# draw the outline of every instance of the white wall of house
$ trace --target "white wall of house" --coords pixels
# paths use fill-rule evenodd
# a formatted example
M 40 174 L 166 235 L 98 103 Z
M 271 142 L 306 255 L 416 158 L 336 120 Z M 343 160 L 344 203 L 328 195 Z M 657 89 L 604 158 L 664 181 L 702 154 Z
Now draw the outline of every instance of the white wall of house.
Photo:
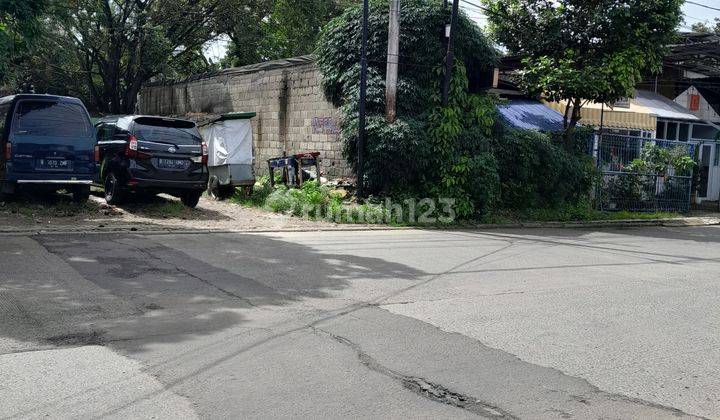
M 720 115 L 713 109 L 705 98 L 698 91 L 693 85 L 677 97 L 674 101 L 689 110 L 689 103 L 690 95 L 700 95 L 700 100 L 699 109 L 696 111 L 690 111 L 699 118 L 716 124 L 720 124 Z

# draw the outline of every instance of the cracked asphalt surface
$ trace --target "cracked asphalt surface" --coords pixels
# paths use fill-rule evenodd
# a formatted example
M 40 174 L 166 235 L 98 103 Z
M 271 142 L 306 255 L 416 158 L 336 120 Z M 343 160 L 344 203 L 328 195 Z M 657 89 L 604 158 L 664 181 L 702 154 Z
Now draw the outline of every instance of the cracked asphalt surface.
M 12 235 L 0 237 L 0 418 L 66 418 L 89 417 L 130 418 L 263 418 L 275 417 L 448 418 L 720 418 L 720 284 L 720 227 L 607 230 L 405 231 L 301 232 L 266 234 L 100 234 Z

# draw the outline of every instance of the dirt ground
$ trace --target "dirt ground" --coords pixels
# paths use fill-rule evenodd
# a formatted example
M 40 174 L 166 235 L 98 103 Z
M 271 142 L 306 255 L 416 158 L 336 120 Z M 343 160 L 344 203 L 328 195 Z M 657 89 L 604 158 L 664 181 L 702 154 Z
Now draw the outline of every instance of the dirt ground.
M 146 197 L 134 197 L 124 204 L 117 206 L 108 206 L 100 193 L 94 192 L 89 201 L 84 205 L 73 204 L 69 195 L 57 194 L 50 196 L 22 196 L 5 203 L 0 203 L 0 232 L 7 232 L 27 230 L 51 231 L 56 230 L 109 230 L 113 229 L 134 230 L 166 230 L 170 229 L 240 231 L 267 230 L 301 230 L 319 228 L 330 228 L 337 225 L 331 223 L 311 221 L 243 206 L 227 201 L 220 202 L 203 195 L 197 208 L 191 209 L 182 205 L 178 199 L 166 195 Z

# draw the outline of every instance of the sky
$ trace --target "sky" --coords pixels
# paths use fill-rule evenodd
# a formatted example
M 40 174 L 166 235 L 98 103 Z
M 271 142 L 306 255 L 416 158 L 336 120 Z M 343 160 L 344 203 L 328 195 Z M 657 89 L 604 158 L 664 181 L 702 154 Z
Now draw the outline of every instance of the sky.
M 686 3 L 683 7 L 683 11 L 686 21 L 680 29 L 683 30 L 690 30 L 690 26 L 695 23 L 705 21 L 709 23 L 713 23 L 715 18 L 720 18 L 720 11 L 709 9 L 698 5 Z M 205 56 L 216 62 L 224 56 L 226 51 L 229 40 L 225 38 L 221 38 L 206 44 L 205 51 Z M 469 0 L 465 1 L 461 0 L 460 5 L 461 9 L 480 26 L 484 27 L 486 23 L 486 18 L 479 8 L 468 3 L 480 4 L 481 0 Z M 693 2 L 720 9 L 720 0 L 693 0 Z

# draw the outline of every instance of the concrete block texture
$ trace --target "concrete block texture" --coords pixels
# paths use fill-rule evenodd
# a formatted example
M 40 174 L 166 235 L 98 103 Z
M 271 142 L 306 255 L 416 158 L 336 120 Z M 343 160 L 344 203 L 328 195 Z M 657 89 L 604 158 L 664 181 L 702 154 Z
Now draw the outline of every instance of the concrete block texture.
M 310 56 L 224 70 L 172 82 L 152 83 L 142 89 L 139 100 L 140 113 L 149 115 L 180 116 L 197 119 L 227 112 L 257 112 L 257 117 L 253 119 L 255 169 L 257 174 L 267 174 L 266 160 L 272 157 L 304 151 L 320 151 L 322 158 L 321 170 L 325 176 L 332 178 L 352 176 L 349 166 L 342 157 L 342 146 L 339 134 L 340 117 L 338 111 L 324 96 L 319 72 Z

